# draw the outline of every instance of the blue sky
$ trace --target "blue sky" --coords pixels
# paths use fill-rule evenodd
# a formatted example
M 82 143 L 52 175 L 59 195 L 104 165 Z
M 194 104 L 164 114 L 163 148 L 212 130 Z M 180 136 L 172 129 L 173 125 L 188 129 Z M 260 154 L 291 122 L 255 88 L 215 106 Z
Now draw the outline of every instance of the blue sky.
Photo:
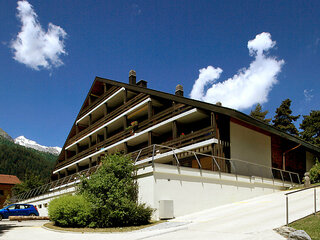
M 37 23 L 42 37 L 37 37 L 36 41 L 27 41 L 19 45 L 18 37 L 31 37 L 25 32 L 33 29 L 22 29 L 21 18 L 18 18 L 17 1 L 0 1 L 0 107 L 1 111 L 0 126 L 14 138 L 21 135 L 47 146 L 62 146 L 89 89 L 96 75 L 127 83 L 129 69 L 137 70 L 137 79 L 147 80 L 150 88 L 173 93 L 176 85 L 181 83 L 184 87 L 185 95 L 189 97 L 196 79 L 200 79 L 203 84 L 195 98 L 216 102 L 217 92 L 223 92 L 222 103 L 228 103 L 229 97 L 239 93 L 238 105 L 231 105 L 248 114 L 264 93 L 263 108 L 270 111 L 269 117 L 273 117 L 275 110 L 285 98 L 292 99 L 292 109 L 294 114 L 309 114 L 310 110 L 319 110 L 320 62 L 320 1 L 144 1 L 113 1 L 29 0 L 37 17 Z M 248 84 L 256 78 L 245 78 L 261 66 L 264 70 L 268 60 L 274 64 L 273 75 L 259 70 L 256 75 L 262 74 L 266 84 L 260 90 L 255 88 L 255 84 Z M 261 37 L 262 45 L 256 45 L 251 49 L 254 53 L 249 55 L 248 40 L 258 40 L 257 35 Z M 251 66 L 258 62 L 259 50 L 263 59 L 261 65 Z M 207 75 L 199 76 L 199 69 L 203 69 Z M 51 22 L 51 33 L 47 28 Z M 235 76 L 240 70 L 243 75 Z M 234 85 L 242 86 L 234 90 Z M 252 93 L 247 93 L 249 85 Z M 258 35 L 265 32 L 271 35 Z M 58 40 L 49 43 L 48 39 Z M 220 68 L 219 77 L 215 76 Z M 212 87 L 211 94 L 206 92 Z M 229 78 L 229 84 L 224 83 Z M 252 98 L 244 99 L 248 95 Z

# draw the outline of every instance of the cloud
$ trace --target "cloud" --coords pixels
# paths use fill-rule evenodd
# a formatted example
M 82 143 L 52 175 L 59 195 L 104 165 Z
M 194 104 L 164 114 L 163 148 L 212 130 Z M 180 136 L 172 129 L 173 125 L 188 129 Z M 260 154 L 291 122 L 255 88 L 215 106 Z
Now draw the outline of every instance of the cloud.
M 256 35 L 255 39 L 248 41 L 248 47 L 250 56 L 253 56 L 254 58 L 249 67 L 241 69 L 233 77 L 221 82 L 217 82 L 222 72 L 222 69 L 211 66 L 199 70 L 200 72 L 199 77 L 194 84 L 190 96 L 191 98 L 212 103 L 221 102 L 223 106 L 224 106 L 236 109 L 247 109 L 258 103 L 262 104 L 268 101 L 268 95 L 272 88 L 277 82 L 277 75 L 279 74 L 284 63 L 284 60 L 278 60 L 274 57 L 267 56 L 269 50 L 273 48 L 277 43 L 271 39 L 271 34 L 263 32 L 263 33 Z
M 64 43 L 64 40 L 67 35 L 64 29 L 49 22 L 47 32 L 43 30 L 38 20 L 37 14 L 34 11 L 32 5 L 30 5 L 28 1 L 18 1 L 18 6 L 17 8 L 18 12 L 17 16 L 21 23 L 21 31 L 17 34 L 16 39 L 12 40 L 11 47 L 14 51 L 14 55 L 13 58 L 17 61 L 24 64 L 33 69 L 38 70 L 41 68 L 49 69 L 53 67 L 57 67 L 63 64 L 62 60 L 60 58 L 61 55 L 66 54 Z
M 312 93 L 313 91 L 313 89 L 307 90 L 309 89 L 306 89 L 303 91 L 305 98 L 306 101 L 312 101 L 310 100 L 314 97 Z

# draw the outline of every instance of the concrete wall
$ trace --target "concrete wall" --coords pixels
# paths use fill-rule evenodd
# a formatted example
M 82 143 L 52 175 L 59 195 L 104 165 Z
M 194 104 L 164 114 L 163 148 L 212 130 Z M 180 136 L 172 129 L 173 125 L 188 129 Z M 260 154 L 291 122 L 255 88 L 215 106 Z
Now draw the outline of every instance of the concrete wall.
M 311 153 L 307 151 L 306 152 L 306 171 L 309 171 L 311 167 L 315 164 L 315 156 Z
M 179 167 L 170 165 L 155 163 L 154 168 L 150 166 L 143 168 L 138 171 L 139 201 L 145 203 L 156 210 L 153 216 L 154 219 L 158 219 L 159 213 L 159 200 L 172 200 L 174 208 L 174 216 L 176 217 L 214 207 L 247 199 L 258 196 L 275 192 L 290 186 L 290 184 L 275 180 L 263 178 L 251 177 L 216 172 L 185 167 Z M 49 204 L 52 199 L 63 194 L 70 194 L 74 193 L 75 189 L 73 186 L 24 201 L 22 202 L 33 204 L 37 206 L 41 216 L 48 216 L 46 204 Z
M 146 180 L 148 184 L 144 183 L 144 186 L 154 185 L 149 191 L 153 191 L 154 199 L 150 198 L 151 202 L 147 202 L 148 205 L 158 209 L 160 200 L 173 200 L 174 210 L 174 216 L 176 217 L 214 207 L 247 199 L 281 190 L 285 187 L 281 181 L 273 181 L 272 179 L 252 178 L 244 176 L 237 176 L 232 174 L 228 174 L 209 171 L 182 167 L 178 168 L 174 166 L 162 164 L 155 164 L 154 175 Z M 158 210 L 154 213 L 154 218 L 158 218 Z M 143 195 L 145 191 L 139 191 Z M 284 185 L 288 187 L 289 183 Z M 148 199 L 142 196 L 140 198 Z M 151 196 L 150 192 L 146 193 Z
M 266 166 L 271 167 L 271 137 L 261 133 L 232 122 L 230 122 L 230 149 L 231 159 L 239 159 L 247 162 L 254 163 Z M 247 175 L 248 169 L 248 165 L 235 162 L 239 174 Z M 252 166 L 252 175 L 256 175 L 255 172 L 260 170 L 253 167 Z M 269 171 L 266 168 L 265 171 Z

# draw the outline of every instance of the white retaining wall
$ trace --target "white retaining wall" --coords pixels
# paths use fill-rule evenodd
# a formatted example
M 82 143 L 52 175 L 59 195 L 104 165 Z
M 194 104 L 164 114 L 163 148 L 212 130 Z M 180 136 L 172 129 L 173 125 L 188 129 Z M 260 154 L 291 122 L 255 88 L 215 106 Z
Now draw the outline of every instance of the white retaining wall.
M 153 217 L 154 219 L 158 219 L 159 215 L 158 210 L 160 200 L 172 200 L 174 207 L 174 217 L 176 217 L 202 210 L 258 196 L 275 192 L 290 186 L 288 183 L 284 184 L 281 181 L 269 179 L 264 179 L 256 177 L 237 176 L 233 174 L 229 174 L 196 169 L 184 167 L 179 167 L 170 165 L 155 163 L 153 168 L 150 166 L 139 169 L 138 173 L 139 195 L 139 201 L 145 203 L 156 210 Z M 37 206 L 41 216 L 47 216 L 48 212 L 45 206 L 54 198 L 63 194 L 74 193 L 75 187 L 69 187 L 62 190 L 57 191 L 24 201 L 23 203 L 29 203 Z

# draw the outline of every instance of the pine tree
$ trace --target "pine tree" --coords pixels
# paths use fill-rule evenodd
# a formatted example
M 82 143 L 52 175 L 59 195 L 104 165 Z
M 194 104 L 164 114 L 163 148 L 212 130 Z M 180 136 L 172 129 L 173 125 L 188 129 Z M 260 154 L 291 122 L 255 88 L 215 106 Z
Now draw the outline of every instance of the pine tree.
M 296 116 L 290 115 L 292 114 L 292 110 L 290 108 L 291 104 L 291 100 L 286 98 L 276 110 L 276 114 L 273 121 L 273 126 L 274 126 L 279 129 L 293 135 L 298 135 L 298 131 L 295 126 L 292 122 L 297 120 L 300 116 L 301 115 Z
M 301 136 L 304 140 L 312 144 L 316 145 L 320 147 L 320 112 L 318 109 L 317 111 L 313 110 L 312 110 L 309 115 L 305 115 L 303 116 L 304 118 L 301 124 L 300 125 L 300 129 L 302 129 Z
M 258 103 L 255 108 L 255 109 L 250 112 L 250 116 L 254 118 L 264 122 L 268 124 L 270 123 L 271 119 L 267 119 L 265 118 L 268 113 L 268 111 L 267 110 L 262 112 L 262 106 Z

